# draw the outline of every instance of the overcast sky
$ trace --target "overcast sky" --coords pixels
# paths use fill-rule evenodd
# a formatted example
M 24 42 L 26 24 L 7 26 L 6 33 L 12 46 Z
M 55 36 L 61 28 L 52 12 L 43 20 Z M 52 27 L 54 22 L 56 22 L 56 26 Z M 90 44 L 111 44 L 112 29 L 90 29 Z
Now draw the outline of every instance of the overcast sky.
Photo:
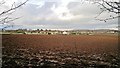
M 12 16 L 10 16 L 14 18 L 17 17 L 22 17 L 14 22 L 14 27 L 11 27 L 11 29 L 27 28 L 28 29 L 60 29 L 116 29 L 116 28 L 118 25 L 118 20 L 116 19 L 105 22 L 100 22 L 102 21 L 95 20 L 95 18 L 100 12 L 100 10 L 98 6 L 97 5 L 90 2 L 86 2 L 83 0 L 29 0 L 25 5 L 16 10 Z M 17 5 L 18 4 L 23 2 L 26 0 L 5 0 L 7 1 L 5 5 L 1 6 L 0 7 L 0 12 L 1 12 L 6 9 L 11 7 L 11 3 L 12 5 L 15 1 Z M 106 18 L 111 14 L 111 15 L 115 15 L 115 14 L 109 13 L 105 12 L 107 13 L 100 14 L 102 15 L 98 17 L 101 18 Z

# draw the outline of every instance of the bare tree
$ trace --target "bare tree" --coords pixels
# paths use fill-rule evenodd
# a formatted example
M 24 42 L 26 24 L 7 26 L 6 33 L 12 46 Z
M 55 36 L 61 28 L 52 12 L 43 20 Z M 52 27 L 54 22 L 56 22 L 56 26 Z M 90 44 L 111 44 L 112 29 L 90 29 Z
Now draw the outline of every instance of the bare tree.
M 120 4 L 119 0 L 109 0 L 111 1 L 106 0 L 102 0 L 99 2 L 95 2 L 93 3 L 98 4 L 99 8 L 100 6 L 101 11 L 96 17 L 95 16 L 96 20 L 104 21 L 105 22 L 109 20 L 115 19 L 116 18 L 120 18 Z M 104 19 L 99 19 L 98 17 L 103 13 L 105 13 L 103 12 L 114 13 L 114 15 L 109 15 L 109 17 Z
M 2 27 L 2 31 L 3 30 L 6 28 L 14 26 L 10 24 L 12 23 L 13 24 L 12 22 L 15 20 L 21 18 L 19 17 L 14 18 L 10 17 L 16 10 L 17 9 L 24 5 L 25 5 L 28 0 L 27 0 L 25 1 L 24 2 L 17 5 L 16 5 L 15 1 L 12 5 L 11 3 L 11 7 L 7 9 L 0 11 L 0 25 L 2 25 L 9 24 L 7 25 Z M 3 0 L 1 1 L 0 2 L 0 7 L 4 5 L 4 4 L 7 2 Z

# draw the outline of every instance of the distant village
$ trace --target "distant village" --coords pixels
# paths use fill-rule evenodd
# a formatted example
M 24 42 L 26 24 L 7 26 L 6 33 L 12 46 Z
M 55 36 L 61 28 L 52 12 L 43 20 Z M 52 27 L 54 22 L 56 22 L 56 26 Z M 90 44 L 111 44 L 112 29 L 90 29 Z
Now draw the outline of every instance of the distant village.
M 32 30 L 24 29 L 19 29 L 15 30 L 6 30 L 0 31 L 0 34 L 34 34 L 47 35 L 88 35 L 101 34 L 116 34 L 120 33 L 120 31 L 116 30 L 103 29 L 95 30 L 53 30 L 43 29 L 45 30 L 41 29 Z

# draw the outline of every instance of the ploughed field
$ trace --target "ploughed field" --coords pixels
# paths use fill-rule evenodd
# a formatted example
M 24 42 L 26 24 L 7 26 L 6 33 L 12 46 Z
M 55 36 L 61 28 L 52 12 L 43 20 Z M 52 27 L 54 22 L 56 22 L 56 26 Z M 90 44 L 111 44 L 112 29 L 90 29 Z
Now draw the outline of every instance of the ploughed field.
M 28 67 L 49 68 L 119 68 L 120 60 L 119 62 L 120 58 L 118 52 L 118 38 L 117 36 L 93 35 L 92 36 L 86 35 L 2 35 L 2 67 L 4 68 L 9 67 L 13 68 L 14 67 L 20 67 L 24 68 Z

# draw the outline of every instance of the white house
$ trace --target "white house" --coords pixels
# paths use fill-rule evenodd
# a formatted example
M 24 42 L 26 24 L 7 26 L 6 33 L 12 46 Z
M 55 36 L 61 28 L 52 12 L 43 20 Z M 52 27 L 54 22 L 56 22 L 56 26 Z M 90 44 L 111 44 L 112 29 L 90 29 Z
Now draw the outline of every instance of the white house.
M 65 31 L 64 30 L 63 34 L 66 35 L 69 33 Z

